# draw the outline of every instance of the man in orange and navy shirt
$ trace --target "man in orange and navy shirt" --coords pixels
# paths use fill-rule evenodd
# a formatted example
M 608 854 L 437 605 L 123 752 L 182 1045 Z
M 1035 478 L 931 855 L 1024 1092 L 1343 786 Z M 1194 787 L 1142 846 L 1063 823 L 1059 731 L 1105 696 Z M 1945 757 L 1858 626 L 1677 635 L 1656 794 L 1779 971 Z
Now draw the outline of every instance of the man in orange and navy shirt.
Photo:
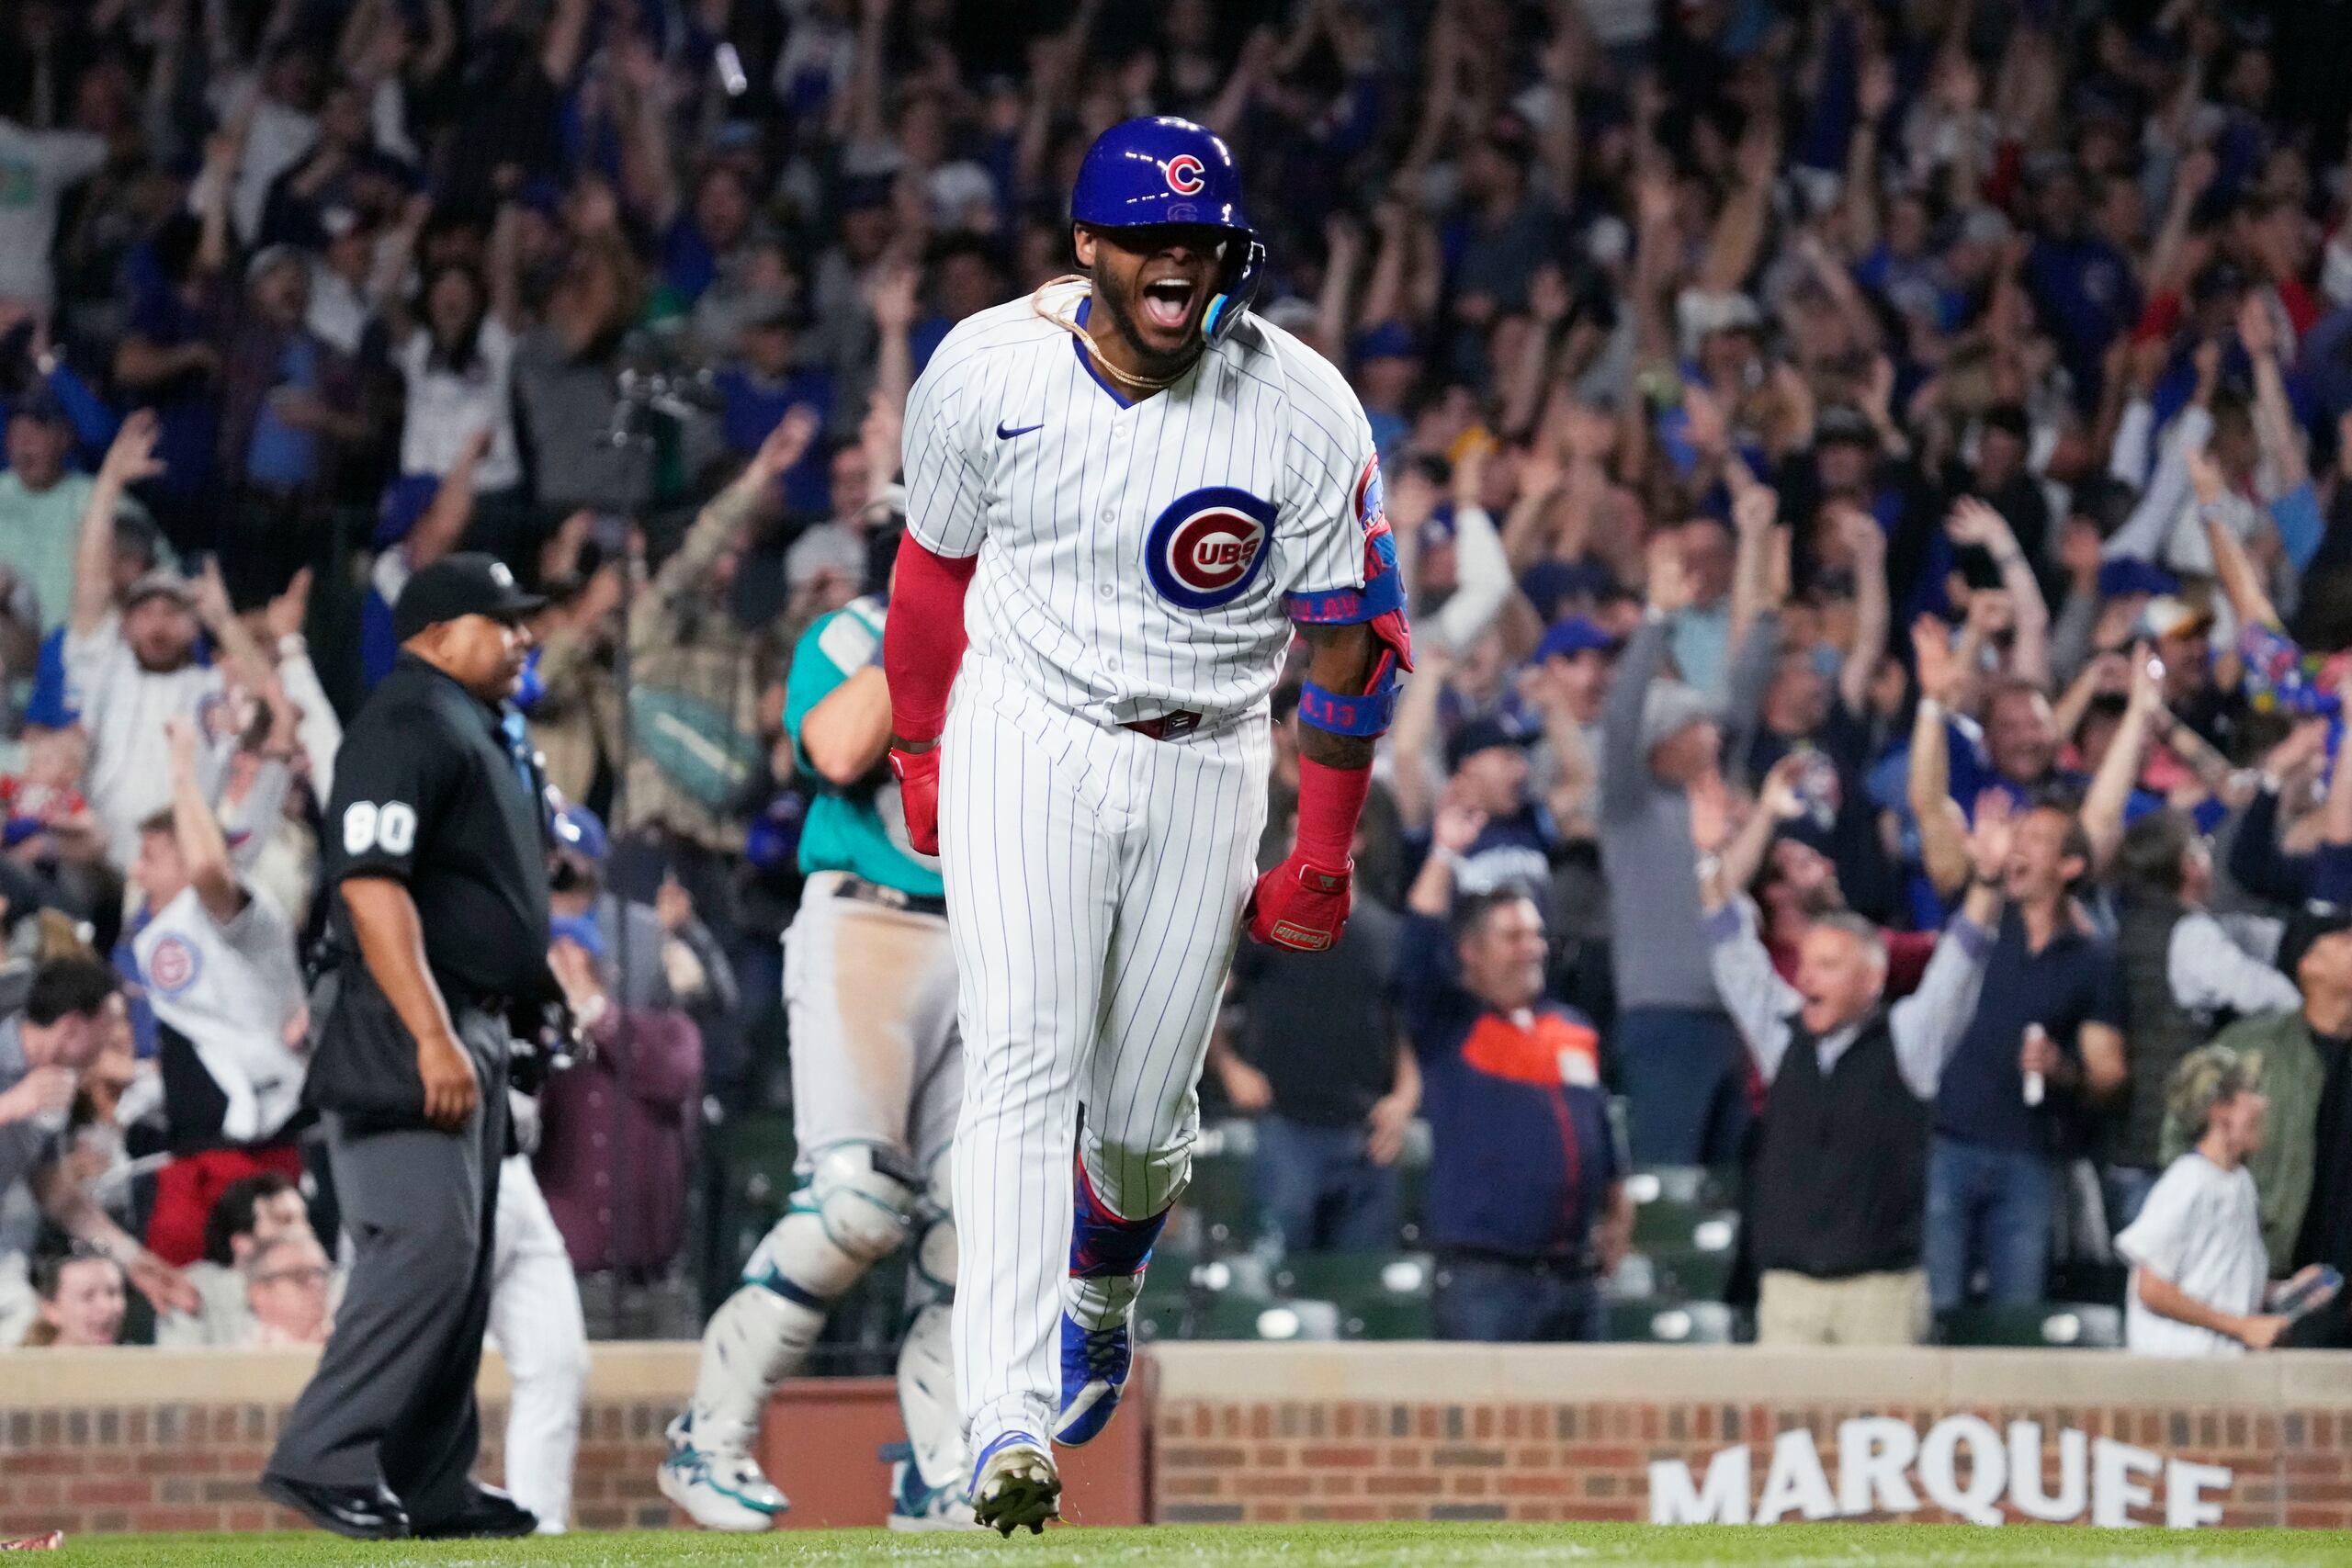
M 1455 901 L 1455 864 L 1485 826 L 1481 813 L 1456 800 L 1437 812 L 1431 851 L 1408 895 L 1395 962 L 1398 1007 L 1422 1069 L 1424 1112 L 1433 1130 L 1429 1228 L 1439 1257 L 1435 1320 L 1441 1338 L 1500 1342 L 1588 1340 L 1601 1337 L 1600 1282 L 1622 1258 L 1630 1235 L 1632 1209 L 1623 1189 L 1625 1168 L 1600 1081 L 1598 1033 L 1581 1014 L 1544 996 L 1546 946 L 1542 913 L 1527 890 L 1508 885 Z

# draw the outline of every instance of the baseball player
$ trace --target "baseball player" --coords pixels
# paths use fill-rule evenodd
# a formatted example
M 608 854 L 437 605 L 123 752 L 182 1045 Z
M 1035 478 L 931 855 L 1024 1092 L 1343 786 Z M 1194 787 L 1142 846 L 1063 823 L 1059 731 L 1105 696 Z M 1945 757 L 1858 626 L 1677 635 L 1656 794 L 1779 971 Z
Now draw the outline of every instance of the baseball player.
M 1078 276 L 967 319 L 946 336 L 910 396 L 904 434 L 909 520 L 885 641 L 893 751 L 911 843 L 942 855 L 967 1073 L 953 1160 L 954 1205 L 968 1261 L 954 1305 L 955 1354 L 978 1520 L 1006 1533 L 1056 1517 L 1060 1485 L 1047 1440 L 1082 1444 L 1104 1428 L 1129 1376 L 1132 1307 L 1151 1247 L 1188 1177 L 1205 1043 L 1241 924 L 1256 940 L 1307 952 L 1330 947 L 1348 912 L 1353 833 L 1409 646 L 1370 427 L 1339 371 L 1288 333 L 1247 312 L 1263 265 L 1225 143 L 1187 120 L 1150 118 L 1113 126 L 1088 151 L 1072 197 Z M 1270 763 L 1268 699 L 1295 630 L 1308 642 L 1296 847 L 1251 887 Z
M 707 1529 L 766 1530 L 788 1505 L 750 1454 L 762 1413 L 777 1382 L 801 1368 L 832 1303 L 874 1264 L 911 1241 L 909 1321 L 898 1368 L 910 1458 L 896 1461 L 889 1526 L 904 1531 L 973 1528 L 948 1327 L 957 1257 L 947 1188 L 947 1155 L 962 1090 L 956 980 L 938 861 L 910 845 L 885 758 L 891 705 L 881 666 L 886 602 L 866 596 L 816 621 L 797 645 L 787 679 L 784 721 L 802 773 L 821 784 L 800 837 L 803 901 L 786 939 L 785 992 L 792 1042 L 793 1096 L 801 1182 L 788 1211 L 751 1258 L 742 1282 L 707 1325 L 694 1401 L 671 1427 L 671 1450 L 658 1472 L 663 1493 Z
M 509 1088 L 508 1101 L 517 1150 L 503 1159 L 492 1228 L 492 1282 L 487 1337 L 505 1363 L 511 1385 L 503 1452 L 503 1482 L 509 1495 L 536 1517 L 538 1535 L 564 1534 L 571 1516 L 582 1403 L 590 1359 L 582 1305 L 567 1247 L 537 1180 L 532 1161 L 542 1131 L 538 1098 L 547 1067 L 542 1060 L 525 1065 L 525 1043 L 518 1043 L 512 1063 L 534 1089 Z

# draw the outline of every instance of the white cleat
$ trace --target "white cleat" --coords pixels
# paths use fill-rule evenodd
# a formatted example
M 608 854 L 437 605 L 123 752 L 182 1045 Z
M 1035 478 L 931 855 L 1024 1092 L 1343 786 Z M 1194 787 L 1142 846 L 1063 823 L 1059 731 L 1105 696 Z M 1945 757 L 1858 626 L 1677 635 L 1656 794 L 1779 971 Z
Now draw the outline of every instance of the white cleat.
M 766 1478 L 748 1454 L 718 1454 L 695 1448 L 686 1417 L 683 1415 L 667 1428 L 671 1450 L 656 1472 L 661 1493 L 704 1529 L 729 1533 L 756 1533 L 773 1529 L 776 1518 L 789 1509 L 788 1500 Z
M 1035 1438 L 1023 1431 L 1001 1434 L 983 1450 L 977 1465 L 971 1497 L 976 1522 L 1006 1537 L 1024 1526 L 1034 1534 L 1042 1533 L 1046 1521 L 1058 1519 L 1058 1498 L 1062 1484 L 1050 1451 Z
M 955 1485 L 932 1486 L 925 1482 L 905 1445 L 893 1445 L 884 1450 L 884 1457 L 893 1460 L 891 1510 L 886 1522 L 891 1532 L 923 1533 L 944 1531 L 972 1531 L 980 1529 L 969 1497 Z

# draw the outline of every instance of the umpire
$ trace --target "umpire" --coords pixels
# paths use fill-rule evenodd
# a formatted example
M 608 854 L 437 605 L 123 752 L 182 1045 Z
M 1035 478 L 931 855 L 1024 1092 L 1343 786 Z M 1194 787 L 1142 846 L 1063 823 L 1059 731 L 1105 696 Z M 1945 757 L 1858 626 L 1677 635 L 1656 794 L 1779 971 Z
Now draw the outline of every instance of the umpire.
M 551 992 L 545 836 L 539 777 L 505 701 L 516 688 L 532 638 L 521 620 L 544 602 L 518 590 L 506 566 L 485 554 L 458 553 L 422 570 L 406 585 L 392 612 L 401 656 L 356 716 L 342 746 L 325 831 L 327 882 L 340 890 L 330 915 L 333 958 L 311 999 L 319 1039 L 305 1093 L 322 1113 L 342 1217 L 356 1251 L 344 1303 L 315 1375 L 288 1416 L 260 1489 L 324 1529 L 357 1539 L 520 1536 L 537 1522 L 501 1493 L 470 1481 L 480 1438 L 474 1390 L 492 1289 L 491 1263 L 499 1168 L 510 1143 L 506 1092 L 509 1006 L 534 1008 Z

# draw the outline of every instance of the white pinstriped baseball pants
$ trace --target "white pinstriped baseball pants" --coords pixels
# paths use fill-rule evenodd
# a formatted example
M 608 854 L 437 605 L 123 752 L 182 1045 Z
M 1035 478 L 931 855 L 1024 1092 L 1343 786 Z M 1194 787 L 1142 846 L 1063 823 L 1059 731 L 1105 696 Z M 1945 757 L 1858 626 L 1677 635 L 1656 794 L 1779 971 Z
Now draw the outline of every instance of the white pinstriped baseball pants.
M 969 656 L 956 686 L 943 742 L 941 840 L 965 1053 L 965 1090 L 952 1162 L 962 1258 L 953 1321 L 960 1399 L 971 1452 L 1009 1429 L 1046 1436 L 1057 1404 L 1058 1328 L 1073 1220 L 1072 1148 L 1085 1106 L 1080 1153 L 1098 1196 L 1119 1216 L 1140 1219 L 1164 1209 L 1182 1190 L 1198 1123 L 1197 1084 L 1254 870 L 1267 805 L 1270 728 L 1264 713 L 1163 741 L 1072 716 L 1017 685 L 998 666 Z

